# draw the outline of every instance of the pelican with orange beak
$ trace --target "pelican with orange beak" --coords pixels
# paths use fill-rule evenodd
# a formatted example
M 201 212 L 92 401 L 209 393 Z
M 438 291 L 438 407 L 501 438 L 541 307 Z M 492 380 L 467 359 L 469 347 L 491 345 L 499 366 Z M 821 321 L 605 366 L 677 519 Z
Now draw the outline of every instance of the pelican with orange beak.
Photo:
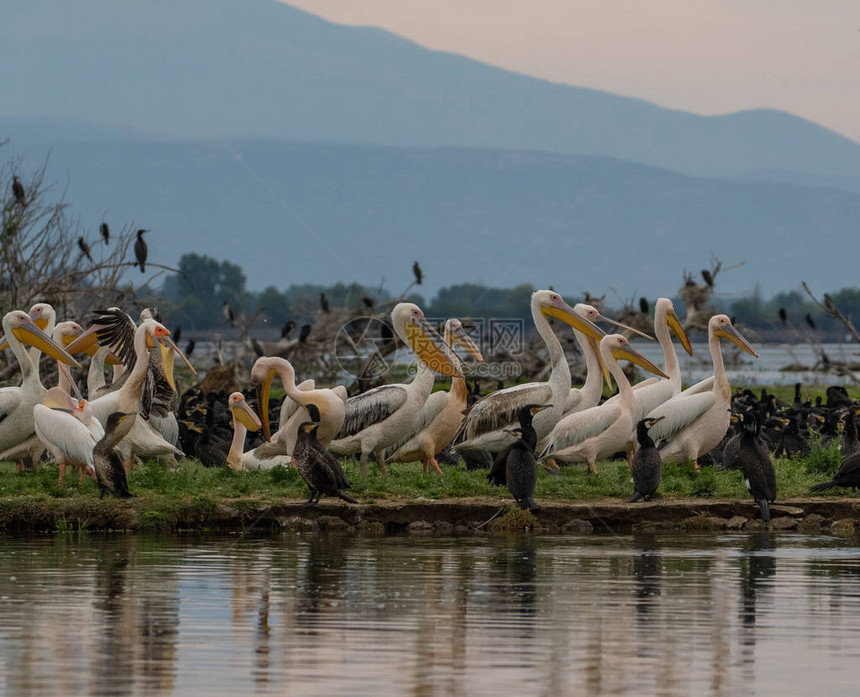
M 594 322 L 572 307 L 556 291 L 540 290 L 533 294 L 531 300 L 531 313 L 536 328 L 548 350 L 551 366 L 549 380 L 518 385 L 495 392 L 478 401 L 468 413 L 455 440 L 455 450 L 485 450 L 497 455 L 517 439 L 510 431 L 519 425 L 519 411 L 530 404 L 547 404 L 552 405 L 535 415 L 533 426 L 539 441 L 548 435 L 565 411 L 571 389 L 571 374 L 561 343 L 550 326 L 548 317 L 556 318 L 592 339 L 599 341 L 605 334 Z
M 2 323 L 6 339 L 21 368 L 23 378 L 20 386 L 7 387 L 0 389 L 0 451 L 5 451 L 27 439 L 34 431 L 33 409 L 41 400 L 45 390 L 39 378 L 37 365 L 25 347 L 26 345 L 46 354 L 68 366 L 81 367 L 70 353 L 56 344 L 36 323 L 28 314 L 22 311 L 12 311 L 5 315 Z
M 714 367 L 712 389 L 704 392 L 692 392 L 688 389 L 648 413 L 648 418 L 662 418 L 649 431 L 654 442 L 667 442 L 659 449 L 663 463 L 694 461 L 715 447 L 725 435 L 730 422 L 731 387 L 725 372 L 720 343 L 721 339 L 727 339 L 749 354 L 758 357 L 756 351 L 732 324 L 730 318 L 722 313 L 711 317 L 708 327 L 709 348 Z
M 422 461 L 425 475 L 431 464 L 438 475 L 443 474 L 434 456 L 451 442 L 462 424 L 467 403 L 468 391 L 465 378 L 461 375 L 452 378 L 450 391 L 441 390 L 432 393 L 425 402 L 415 431 L 407 435 L 402 443 L 389 449 L 387 454 L 390 460 L 396 462 Z M 458 345 L 479 362 L 483 362 L 483 356 L 465 331 L 460 320 L 451 318 L 445 322 L 444 336 L 448 360 L 459 367 L 460 361 L 452 347 Z
M 289 466 L 291 459 L 285 451 L 282 445 L 276 442 L 266 443 L 255 449 L 247 452 L 243 452 L 246 435 L 249 430 L 253 432 L 260 430 L 262 424 L 258 416 L 248 405 L 244 396 L 241 392 L 233 392 L 228 399 L 228 404 L 232 415 L 234 435 L 226 458 L 229 468 L 241 470 L 268 470 L 278 465 Z
M 634 423 L 635 407 L 633 390 L 618 361 L 627 360 L 663 378 L 669 378 L 663 371 L 631 346 L 626 338 L 618 333 L 603 337 L 600 343 L 601 359 L 618 385 L 620 396 L 619 400 L 602 404 L 562 418 L 551 432 L 548 444 L 541 454 L 541 460 L 549 459 L 569 463 L 584 462 L 588 464 L 589 473 L 596 474 L 596 460 L 624 450 L 630 462 L 635 448 Z
M 392 327 L 397 336 L 412 349 L 418 360 L 418 369 L 411 383 L 380 386 L 347 400 L 344 423 L 335 440 L 330 443 L 329 449 L 336 454 L 360 454 L 360 471 L 363 477 L 367 470 L 367 459 L 374 452 L 381 474 L 387 474 L 385 451 L 414 431 L 421 417 L 422 409 L 432 390 L 437 372 L 448 377 L 458 377 L 462 375 L 459 365 L 452 362 L 445 342 L 425 319 L 423 311 L 414 303 L 398 303 L 391 312 Z

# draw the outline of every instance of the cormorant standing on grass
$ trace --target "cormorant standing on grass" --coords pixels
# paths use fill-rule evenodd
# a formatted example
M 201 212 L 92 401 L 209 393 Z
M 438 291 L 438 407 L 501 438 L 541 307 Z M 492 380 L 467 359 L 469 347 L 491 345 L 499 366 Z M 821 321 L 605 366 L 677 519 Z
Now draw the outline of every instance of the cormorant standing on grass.
M 519 423 L 518 438 L 530 446 L 533 452 L 537 442 L 537 436 L 532 424 L 533 416 L 550 405 L 529 404 L 521 408 L 518 415 Z M 507 482 L 507 459 L 511 446 L 498 453 L 493 461 L 491 469 L 487 477 L 488 481 L 493 485 L 504 486 Z
M 506 450 L 507 454 L 505 461 L 506 478 L 507 488 L 519 506 L 524 510 L 539 510 L 540 506 L 533 499 L 536 482 L 537 464 L 534 452 L 535 440 L 520 427 L 509 431 L 519 438 Z
M 776 498 L 777 490 L 774 468 L 767 448 L 760 437 L 761 420 L 757 412 L 751 411 L 742 415 L 741 448 L 738 457 L 742 470 L 745 483 L 754 500 L 760 504 L 761 518 L 764 522 L 770 521 L 770 510 L 768 504 L 773 502 Z
M 103 498 L 105 491 L 109 491 L 119 498 L 128 498 L 132 496 L 128 489 L 126 474 L 121 459 L 114 449 L 119 442 L 131 431 L 137 413 L 114 412 L 108 418 L 105 428 L 105 436 L 94 446 L 93 455 L 93 462 L 100 494 L 99 499 Z
M 305 405 L 312 421 L 300 425 L 293 453 L 293 463 L 297 470 L 309 487 L 310 495 L 307 504 L 317 504 L 323 494 L 340 498 L 349 503 L 358 502 L 342 493 L 341 489 L 347 489 L 351 486 L 336 457 L 319 443 L 316 432 L 319 427 L 320 413 L 316 404 Z
M 631 463 L 634 486 L 634 494 L 626 503 L 633 503 L 643 498 L 650 500 L 654 495 L 660 483 L 662 474 L 662 462 L 659 451 L 648 432 L 650 428 L 664 417 L 642 419 L 637 424 L 637 439 L 639 447 L 634 455 Z
M 856 491 L 860 486 L 860 453 L 855 453 L 845 459 L 834 477 L 828 481 L 811 487 L 810 492 L 818 492 L 828 490 L 835 487 L 848 487 Z
M 149 231 L 144 229 L 139 229 L 137 232 L 137 239 L 134 246 L 134 251 L 137 265 L 139 265 L 141 272 L 145 274 L 145 265 L 148 254 L 148 248 L 146 243 L 143 238 L 143 235 Z

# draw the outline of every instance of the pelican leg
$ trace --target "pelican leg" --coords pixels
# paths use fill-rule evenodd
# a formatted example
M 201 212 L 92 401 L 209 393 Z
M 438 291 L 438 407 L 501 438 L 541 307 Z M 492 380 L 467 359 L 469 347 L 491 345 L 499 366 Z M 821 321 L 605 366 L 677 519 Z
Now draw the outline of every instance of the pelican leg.
M 380 450 L 375 453 L 380 472 L 383 475 L 388 475 L 388 470 L 385 463 L 384 451 Z
M 362 450 L 360 457 L 359 463 L 360 473 L 363 478 L 367 475 L 367 461 L 368 453 Z
M 58 485 L 62 486 L 65 473 L 65 463 L 61 461 L 58 463 L 59 475 Z
M 588 474 L 591 475 L 596 475 L 596 464 L 594 460 L 589 460 L 588 465 Z
M 426 458 L 422 460 L 423 473 L 427 476 L 429 469 L 429 459 Z
M 86 468 L 85 470 L 85 467 L 80 467 L 80 472 L 78 485 L 79 487 L 83 486 Z
M 430 457 L 429 462 L 434 468 L 438 476 L 443 476 L 442 470 L 441 470 L 435 457 Z M 425 463 L 425 475 L 427 472 L 427 467 Z
M 627 461 L 628 465 L 632 472 L 632 463 L 634 454 L 634 450 L 632 446 L 629 446 L 626 451 Z

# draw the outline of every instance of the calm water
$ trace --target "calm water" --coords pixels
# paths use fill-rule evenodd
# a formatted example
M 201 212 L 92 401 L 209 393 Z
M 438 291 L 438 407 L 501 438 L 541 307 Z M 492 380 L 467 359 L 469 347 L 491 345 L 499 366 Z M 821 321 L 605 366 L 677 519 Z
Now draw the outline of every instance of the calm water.
M 471 538 L 355 538 L 340 536 L 193 539 L 128 537 L 0 538 L 0 682 L 6 695 L 219 694 L 362 695 L 779 694 L 857 695 L 860 633 L 860 540 L 793 535 L 687 535 Z

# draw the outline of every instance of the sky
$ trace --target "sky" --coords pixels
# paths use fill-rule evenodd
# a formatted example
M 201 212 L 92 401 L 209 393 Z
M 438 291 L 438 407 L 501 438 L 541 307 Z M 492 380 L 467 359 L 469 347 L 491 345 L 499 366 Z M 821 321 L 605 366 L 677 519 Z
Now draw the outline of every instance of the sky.
M 504 0 L 292 0 L 288 3 L 337 23 L 381 27 L 429 48 L 461 54 L 514 71 L 562 83 L 590 87 L 623 95 L 647 99 L 666 107 L 704 114 L 719 114 L 754 108 L 775 108 L 795 113 L 860 142 L 860 4 L 839 0 L 607 0 L 535 0 L 512 2 Z

